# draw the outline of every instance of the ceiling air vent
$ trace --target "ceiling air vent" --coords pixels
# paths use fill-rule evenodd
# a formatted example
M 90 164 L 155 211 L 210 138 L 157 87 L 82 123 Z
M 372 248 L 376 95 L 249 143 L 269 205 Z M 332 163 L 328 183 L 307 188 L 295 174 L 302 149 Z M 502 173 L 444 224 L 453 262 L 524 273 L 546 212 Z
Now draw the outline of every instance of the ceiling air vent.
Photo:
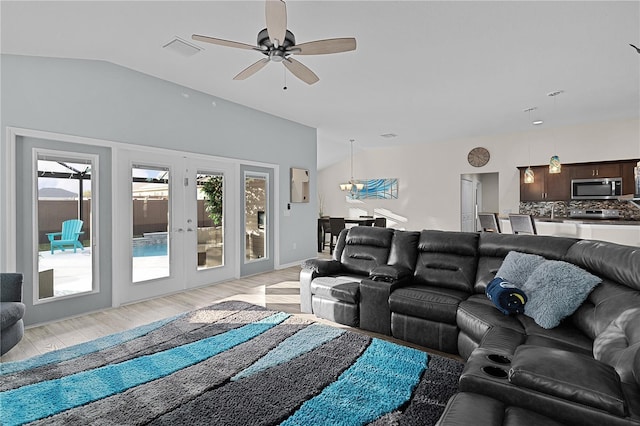
M 189 57 L 194 55 L 202 50 L 201 48 L 190 43 L 176 36 L 174 39 L 164 45 L 163 48 L 167 49 L 180 55 L 184 57 Z

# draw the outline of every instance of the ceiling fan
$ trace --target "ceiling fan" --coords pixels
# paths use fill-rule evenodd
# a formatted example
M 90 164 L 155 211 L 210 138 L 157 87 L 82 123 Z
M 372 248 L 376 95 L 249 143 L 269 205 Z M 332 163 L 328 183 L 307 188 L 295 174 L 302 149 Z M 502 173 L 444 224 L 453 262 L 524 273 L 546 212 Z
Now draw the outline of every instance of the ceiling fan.
M 257 38 L 257 47 L 248 44 L 200 35 L 192 35 L 193 40 L 224 46 L 249 50 L 255 50 L 261 53 L 266 57 L 254 63 L 236 75 L 233 80 L 243 80 L 251 76 L 260 70 L 270 62 L 281 62 L 294 75 L 301 80 L 310 85 L 320 80 L 316 74 L 300 62 L 292 58 L 291 55 L 310 55 L 329 54 L 356 50 L 356 38 L 337 38 L 313 41 L 296 45 L 294 34 L 287 29 L 287 22 L 286 3 L 281 0 L 266 0 L 266 28 L 259 32 Z

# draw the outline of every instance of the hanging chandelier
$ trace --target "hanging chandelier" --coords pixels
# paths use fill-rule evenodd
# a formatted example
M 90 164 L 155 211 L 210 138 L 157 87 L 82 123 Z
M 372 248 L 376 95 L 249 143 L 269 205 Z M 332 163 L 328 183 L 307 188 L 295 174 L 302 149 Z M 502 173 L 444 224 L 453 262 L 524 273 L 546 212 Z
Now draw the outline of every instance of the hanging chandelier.
M 561 173 L 561 163 L 558 155 L 554 155 L 550 157 L 549 168 L 549 174 L 556 174 Z M 557 120 L 556 103 L 556 96 L 564 92 L 560 90 L 552 92 L 547 95 L 554 98 L 554 115 Z M 553 139 L 554 147 L 555 149 L 556 141 L 555 134 L 555 130 L 553 130 Z
M 362 190 L 364 188 L 364 184 L 355 180 L 353 176 L 353 147 L 354 139 L 350 139 L 350 163 L 351 179 L 346 183 L 341 183 L 339 186 L 342 191 L 347 191 L 354 192 Z

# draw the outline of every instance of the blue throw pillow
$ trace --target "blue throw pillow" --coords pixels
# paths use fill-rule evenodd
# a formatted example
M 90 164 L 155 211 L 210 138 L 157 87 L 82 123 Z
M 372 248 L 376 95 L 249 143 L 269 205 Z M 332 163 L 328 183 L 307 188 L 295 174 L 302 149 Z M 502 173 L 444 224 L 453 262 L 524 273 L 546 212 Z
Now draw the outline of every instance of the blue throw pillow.
M 537 324 L 546 329 L 557 327 L 563 319 L 575 312 L 586 299 L 591 291 L 602 281 L 599 277 L 595 276 L 573 264 L 561 261 L 553 261 L 547 260 L 535 269 L 522 288 L 528 297 L 524 310 L 525 315 L 530 316 Z
M 521 288 L 536 268 L 547 260 L 543 257 L 538 255 L 523 253 L 515 251 L 510 251 L 505 258 L 501 266 L 497 272 L 495 277 L 500 277 L 509 282 Z

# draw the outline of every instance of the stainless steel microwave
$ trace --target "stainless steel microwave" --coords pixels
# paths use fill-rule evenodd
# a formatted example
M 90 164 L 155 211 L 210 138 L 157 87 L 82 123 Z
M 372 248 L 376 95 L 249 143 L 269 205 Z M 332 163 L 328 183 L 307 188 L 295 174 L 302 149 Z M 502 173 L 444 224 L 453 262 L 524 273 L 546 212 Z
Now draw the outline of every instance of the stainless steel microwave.
M 571 199 L 576 200 L 601 199 L 616 199 L 621 195 L 622 189 L 622 178 L 602 178 L 598 179 L 573 179 L 571 182 Z

